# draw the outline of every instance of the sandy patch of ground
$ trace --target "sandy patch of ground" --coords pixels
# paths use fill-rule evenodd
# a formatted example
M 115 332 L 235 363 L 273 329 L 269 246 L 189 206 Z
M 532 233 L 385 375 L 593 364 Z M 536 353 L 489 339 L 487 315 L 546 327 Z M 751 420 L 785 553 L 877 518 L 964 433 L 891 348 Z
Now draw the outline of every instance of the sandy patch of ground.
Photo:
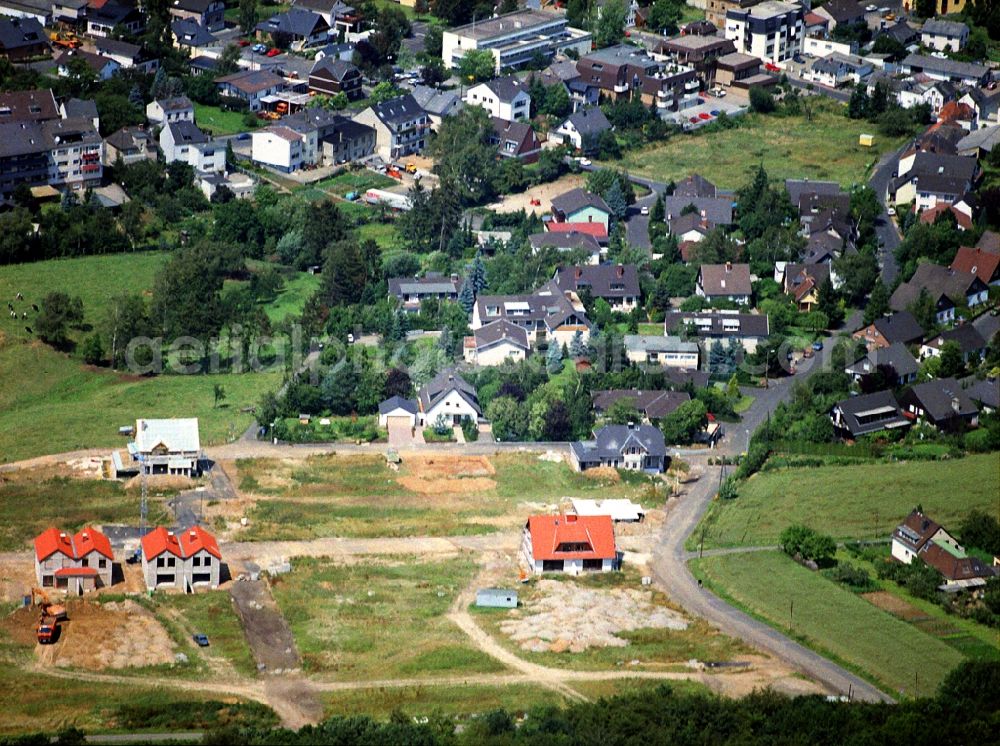
M 689 624 L 679 613 L 652 603 L 652 591 L 632 589 L 614 589 L 602 590 L 585 588 L 574 583 L 542 579 L 536 588 L 543 594 L 538 600 L 527 602 L 523 612 L 515 611 L 500 624 L 501 630 L 523 649 L 533 652 L 581 652 L 592 647 L 623 647 L 629 644 L 627 640 L 618 636 L 619 632 L 651 628 L 685 630 Z
M 74 471 L 74 476 L 91 479 L 101 479 L 105 477 L 105 469 L 106 459 L 96 456 L 83 456 L 85 457 L 73 458 L 66 461 L 66 465 Z
M 621 477 L 617 469 L 610 467 L 594 467 L 583 472 L 584 476 L 589 479 L 609 484 L 617 484 L 621 481 Z
M 877 607 L 890 613 L 907 621 L 926 618 L 927 614 L 911 604 L 885 591 L 879 591 L 861 594 L 863 598 Z
M 554 197 L 576 188 L 584 186 L 586 180 L 583 174 L 569 174 L 555 181 L 530 188 L 523 193 L 508 195 L 498 202 L 490 204 L 489 208 L 501 213 L 516 212 L 523 209 L 528 214 L 534 213 L 539 215 L 548 214 L 551 210 L 551 201 Z M 541 203 L 537 205 L 531 204 L 532 199 L 536 199 Z
M 430 495 L 445 493 L 489 491 L 497 486 L 495 480 L 490 478 L 495 474 L 495 469 L 486 457 L 462 456 L 413 456 L 404 461 L 405 475 L 397 477 L 396 481 L 402 486 L 414 492 Z
M 191 489 L 196 486 L 196 481 L 188 477 L 177 475 L 162 475 L 147 475 L 148 490 L 153 493 L 163 491 L 181 491 Z M 126 490 L 130 492 L 140 492 L 142 483 L 141 476 L 137 476 L 128 480 L 124 485 Z

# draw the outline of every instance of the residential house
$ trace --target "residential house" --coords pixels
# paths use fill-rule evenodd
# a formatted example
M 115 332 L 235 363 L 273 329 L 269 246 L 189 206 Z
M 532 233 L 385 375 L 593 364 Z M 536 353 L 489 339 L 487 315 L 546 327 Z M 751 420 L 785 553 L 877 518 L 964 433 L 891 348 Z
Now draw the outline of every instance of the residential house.
M 883 26 L 874 33 L 876 42 L 880 36 L 887 36 L 897 42 L 910 51 L 914 51 L 918 46 L 920 42 L 920 32 L 905 21 L 901 20 Z
M 86 99 L 70 98 L 60 103 L 59 110 L 62 119 L 85 119 L 91 122 L 94 128 L 99 130 L 100 126 L 100 118 L 96 103 L 93 99 Z
M 65 24 L 70 27 L 75 28 L 80 28 L 84 26 L 87 12 L 89 7 L 88 0 L 54 0 L 51 4 L 53 22 L 57 24 Z
M 686 341 L 677 336 L 641 335 L 625 335 L 623 341 L 627 361 L 641 365 L 653 365 L 691 369 L 697 369 L 699 364 L 700 350 L 698 343 Z
M 940 202 L 933 207 L 923 210 L 919 215 L 918 222 L 928 225 L 932 225 L 944 214 L 950 214 L 955 221 L 956 229 L 960 231 L 964 231 L 971 230 L 973 226 L 973 221 L 970 213 L 972 209 L 964 210 L 957 205 Z
M 690 400 L 690 395 L 685 391 L 640 390 L 617 389 L 613 390 L 594 391 L 592 395 L 594 411 L 600 415 L 606 414 L 615 403 L 624 400 L 631 404 L 642 417 L 645 423 L 652 424 L 662 419 L 674 411 L 682 404 Z
M 886 390 L 878 392 L 856 396 L 837 402 L 832 409 L 831 419 L 836 430 L 845 437 L 856 438 L 877 432 L 908 427 L 911 425 L 911 420 L 906 417 L 891 391 Z
M 910 281 L 897 287 L 890 299 L 890 307 L 895 311 L 908 310 L 919 298 L 922 290 L 926 290 L 935 306 L 937 322 L 941 325 L 955 321 L 955 310 L 958 305 L 975 306 L 986 301 L 988 293 L 988 286 L 974 274 L 955 270 L 928 263 L 919 266 Z
M 254 177 L 242 172 L 219 173 L 213 172 L 197 172 L 195 178 L 196 184 L 209 201 L 220 188 L 224 187 L 231 192 L 235 199 L 248 199 L 253 197 L 257 182 Z
M 315 107 L 307 107 L 279 120 L 278 125 L 298 134 L 301 138 L 283 137 L 259 143 L 260 150 L 252 157 L 281 168 L 290 166 L 292 170 L 302 165 L 333 165 L 362 159 L 374 153 L 376 133 L 374 129 L 339 114 Z
M 961 22 L 938 19 L 928 19 L 920 30 L 920 39 L 922 46 L 940 52 L 958 52 L 965 47 L 968 41 L 970 31 L 968 26 Z
M 211 32 L 220 31 L 225 28 L 224 18 L 225 4 L 222 0 L 172 0 L 168 10 L 171 18 L 180 21 L 192 21 Z
M 912 161 L 900 159 L 899 176 L 889 182 L 888 197 L 895 205 L 912 203 L 916 212 L 935 207 L 940 201 L 949 204 L 955 203 L 974 187 L 981 172 L 976 158 L 922 151 L 914 153 Z
M 482 417 L 482 413 L 475 388 L 463 379 L 454 368 L 445 368 L 433 379 L 419 389 L 417 399 L 419 424 L 426 427 L 435 425 L 441 417 L 450 424 L 459 425 L 465 420 L 476 422 Z
M 988 285 L 1000 285 L 1000 253 L 986 251 L 980 248 L 960 247 L 951 265 L 951 269 L 961 272 L 966 272 L 974 274 L 983 282 Z
M 586 572 L 610 572 L 618 569 L 619 559 L 615 541 L 613 523 L 610 515 L 592 516 L 566 515 L 544 515 L 530 516 L 523 530 L 522 543 L 522 555 L 532 573 L 564 572 L 576 575 Z
M 642 103 L 648 106 L 656 105 L 657 110 L 678 112 L 697 104 L 697 96 L 700 85 L 695 68 L 675 63 L 666 65 L 654 59 L 642 48 L 626 45 L 617 45 L 592 52 L 578 60 L 577 67 L 582 81 L 600 88 L 603 95 L 610 100 L 630 99 L 637 92 Z
M 541 144 L 533 128 L 529 123 L 517 121 L 508 121 L 494 116 L 492 120 L 493 132 L 489 141 L 497 146 L 497 154 L 503 158 L 516 158 L 527 164 L 537 162 L 541 152 Z
M 427 114 L 417 103 L 411 95 L 404 95 L 387 101 L 373 104 L 355 116 L 353 121 L 372 127 L 376 133 L 376 152 L 384 161 L 394 161 L 407 155 L 418 154 L 423 151 L 430 133 L 430 122 Z
M 401 423 L 411 428 L 415 427 L 417 423 L 418 406 L 415 400 L 397 396 L 393 396 L 379 404 L 378 424 L 380 428 L 388 428 L 390 423 Z
M 120 129 L 106 138 L 104 144 L 104 165 L 109 166 L 114 165 L 120 159 L 126 166 L 145 160 L 156 161 L 158 156 L 157 143 L 151 132 L 142 126 L 129 126 Z
M 159 145 L 166 162 L 180 161 L 189 164 L 198 172 L 224 172 L 226 168 L 226 144 L 222 141 L 211 139 L 190 121 L 182 120 L 166 124 L 161 130 L 159 136 Z
M 577 251 L 584 252 L 589 259 L 589 264 L 595 265 L 600 263 L 607 250 L 595 237 L 587 233 L 576 231 L 535 233 L 528 237 L 533 253 L 536 254 L 546 248 L 553 248 L 561 252 Z
M 221 95 L 246 101 L 251 111 L 259 111 L 262 105 L 261 99 L 267 96 L 273 95 L 288 88 L 285 79 L 271 71 L 263 70 L 244 70 L 214 79 Z
M 591 50 L 592 37 L 589 32 L 569 27 L 565 14 L 542 10 L 524 9 L 486 19 L 478 19 L 469 24 L 445 30 L 442 37 L 442 60 L 448 69 L 456 68 L 468 50 L 488 50 L 494 55 L 496 72 L 506 69 L 516 69 L 532 61 L 540 55 L 550 58 L 560 52 L 572 51 L 582 55 Z
M 970 86 L 985 86 L 991 79 L 990 69 L 984 65 L 925 55 L 911 54 L 904 59 L 900 65 L 901 72 L 905 75 L 915 75 L 922 73 L 935 80 L 942 80 Z
M 570 144 L 579 151 L 588 154 L 595 152 L 598 147 L 600 137 L 604 132 L 612 130 L 612 126 L 600 108 L 596 106 L 588 106 L 577 109 L 549 134 L 552 141 L 564 144 Z
M 174 47 L 180 49 L 187 49 L 190 56 L 194 58 L 202 54 L 204 50 L 217 44 L 218 40 L 208 29 L 191 19 L 174 20 L 171 24 L 171 33 Z
M 86 526 L 74 535 L 53 527 L 47 529 L 34 538 L 35 576 L 38 587 L 64 589 L 68 595 L 81 595 L 85 592 L 112 585 L 114 556 L 110 542 L 106 535 L 90 526 Z
M 852 339 L 863 341 L 869 351 L 880 348 L 887 348 L 894 344 L 912 345 L 919 343 L 923 339 L 924 331 L 916 320 L 912 313 L 904 310 L 878 319 L 871 324 L 853 333 Z
M 992 253 L 1000 253 L 1000 233 L 987 230 L 982 234 L 976 247 L 984 251 Z
M 87 27 L 87 34 L 92 37 L 108 37 L 118 33 L 124 33 L 130 35 L 136 35 L 144 29 L 145 23 L 145 16 L 135 7 L 130 5 L 117 3 L 112 0 L 97 7 L 91 5 L 86 13 Z
M 845 41 L 837 41 L 828 37 L 824 34 L 812 35 L 807 31 L 803 43 L 803 52 L 806 57 L 812 57 L 825 58 L 835 53 L 848 56 L 856 55 L 859 50 L 858 42 L 853 40 Z
M 98 54 L 111 59 L 118 63 L 123 69 L 133 69 L 146 74 L 153 74 L 159 69 L 159 60 L 153 57 L 140 45 L 110 38 L 98 38 L 93 43 Z
M 974 357 L 979 361 L 985 357 L 987 342 L 973 324 L 966 323 L 942 332 L 927 340 L 920 347 L 920 359 L 939 356 L 944 345 L 949 342 L 953 342 L 958 345 L 964 363 L 968 363 Z
M 531 99 L 527 84 L 514 76 L 508 76 L 480 83 L 469 88 L 463 99 L 466 105 L 483 107 L 491 116 L 507 121 L 524 121 L 530 118 Z
M 873 64 L 860 57 L 841 54 L 837 51 L 827 56 L 816 60 L 803 72 L 803 79 L 834 88 L 849 84 L 858 84 L 868 77 L 873 71 Z
M 358 46 L 352 42 L 330 43 L 316 51 L 314 60 L 319 61 L 325 58 L 338 59 L 347 62 L 352 62 L 354 53 Z M 332 0 L 337 3 L 340 0 Z M 317 12 L 313 8 L 313 12 Z M 299 3 L 300 7 L 303 4 Z
M 819 289 L 827 279 L 831 277 L 831 265 L 826 263 L 810 264 L 798 264 L 790 263 L 785 266 L 783 282 L 783 292 L 792 297 L 800 311 L 809 312 L 815 309 L 819 300 Z
M 356 8 L 340 0 L 294 0 L 292 5 L 297 8 L 310 11 L 319 15 L 328 23 L 332 33 L 341 34 L 351 34 L 359 31 L 362 17 Z M 413 3 L 406 2 L 401 4 L 412 7 Z M 349 55 L 346 61 L 350 61 Z
M 696 282 L 695 293 L 709 301 L 724 299 L 732 301 L 740 305 L 750 305 L 752 291 L 750 269 L 748 264 L 734 264 L 730 262 L 718 265 L 701 265 Z
M 973 403 L 984 413 L 994 413 L 1000 410 L 1000 381 L 996 377 L 983 379 L 977 379 L 971 377 L 960 381 L 966 394 Z
M 100 186 L 103 174 L 102 157 L 103 141 L 90 119 L 71 118 L 40 121 L 22 121 L 0 122 L 0 194 L 12 194 L 19 185 L 32 186 L 48 185 L 60 191 L 78 191 Z
M 727 12 L 731 9 L 735 9 L 748 8 L 761 0 L 706 0 L 705 5 L 705 9 L 706 21 L 713 25 L 717 30 L 724 30 L 726 23 L 726 18 Z
M 676 191 L 673 195 L 663 197 L 665 219 L 671 226 L 671 231 L 676 233 L 679 229 L 674 226 L 674 221 L 692 214 L 699 222 L 703 222 L 708 229 L 716 227 L 727 227 L 733 224 L 733 198 L 677 195 Z
M 576 188 L 557 196 L 551 200 L 551 210 L 555 222 L 573 224 L 598 223 L 602 225 L 607 234 L 611 218 L 611 211 L 602 197 L 591 193 L 582 188 Z
M 183 121 L 194 123 L 195 119 L 193 102 L 185 96 L 155 100 L 146 105 L 146 118 L 149 123 L 159 125 Z
M 0 92 L 0 124 L 11 122 L 38 122 L 62 118 L 51 89 L 12 91 Z
M 499 296 L 478 295 L 473 311 L 471 329 L 475 330 L 495 320 L 505 319 L 526 329 L 531 344 L 544 340 L 561 345 L 570 345 L 578 332 L 585 344 L 589 339 L 591 324 L 587 318 L 585 308 L 575 292 L 558 288 L 553 280 L 531 294 Z
M 473 334 L 464 339 L 464 359 L 469 364 L 487 367 L 500 365 L 508 360 L 515 361 L 524 360 L 530 352 L 530 344 L 527 331 L 523 327 L 502 319 L 484 325 L 475 330 Z
M 904 410 L 918 420 L 923 421 L 941 430 L 950 432 L 961 431 L 978 425 L 978 409 L 955 378 L 941 378 L 915 384 L 900 396 L 900 403 Z
M 663 434 L 659 429 L 650 425 L 635 424 L 631 425 L 607 425 L 594 431 L 594 440 L 571 442 L 570 447 L 570 463 L 576 470 L 581 471 L 597 467 L 608 467 L 650 473 L 662 473 L 666 468 L 666 447 Z
M 446 277 L 438 273 L 428 273 L 424 278 L 389 278 L 388 283 L 388 292 L 390 297 L 396 297 L 403 310 L 413 312 L 419 311 L 423 300 L 438 300 L 457 301 L 460 288 L 458 276 L 453 275 Z
M 895 386 L 905 385 L 914 381 L 919 370 L 919 364 L 904 344 L 898 342 L 886 347 L 877 347 L 867 352 L 865 356 L 854 363 L 846 367 L 845 371 L 856 383 L 865 377 L 880 371 L 887 374 L 890 379 L 885 383 Z
M 147 473 L 195 476 L 201 472 L 201 454 L 198 422 L 197 418 L 178 418 L 174 419 L 137 419 L 134 440 L 128 444 L 129 462 L 122 462 L 118 450 L 112 452 L 113 464 L 118 475 L 140 473 L 144 464 Z
M 971 106 L 975 113 L 976 119 L 983 125 L 1000 123 L 1000 85 L 996 82 L 992 82 L 986 88 L 973 87 L 966 90 L 958 102 Z M 997 129 L 993 126 L 992 131 L 993 138 L 997 133 Z M 986 150 L 991 150 L 993 142 Z
M 465 106 L 462 99 L 456 92 L 441 90 L 430 86 L 420 85 L 415 85 L 410 92 L 416 102 L 426 113 L 433 129 L 440 126 L 444 118 L 458 113 Z
M 717 198 L 719 195 L 716 185 L 706 179 L 697 173 L 694 173 L 676 183 L 673 193 L 670 197 L 677 198 Z
M 725 25 L 725 37 L 735 42 L 737 51 L 757 57 L 767 63 L 776 64 L 789 60 L 801 53 L 804 34 L 803 22 L 805 11 L 801 5 L 770 0 L 742 9 L 731 9 L 726 12 Z
M 176 532 L 159 526 L 141 538 L 142 568 L 147 589 L 151 591 L 165 588 L 191 592 L 198 588 L 218 589 L 221 574 L 222 556 L 214 536 L 197 525 Z
M 298 170 L 304 165 L 303 155 L 305 147 L 306 136 L 284 125 L 274 125 L 261 129 L 251 132 L 251 159 L 255 162 L 286 173 Z
M 937 589 L 950 592 L 981 588 L 997 573 L 996 569 L 975 556 L 969 556 L 956 539 L 941 526 L 915 508 L 893 532 L 891 543 L 891 554 L 894 559 L 908 565 L 918 558 L 940 573 L 944 581 Z
M 855 0 L 830 0 L 820 6 L 813 9 L 814 13 L 828 19 L 828 27 L 831 32 L 838 26 L 850 27 L 865 22 L 865 8 Z
M 308 87 L 310 92 L 332 96 L 343 92 L 351 101 L 363 97 L 362 86 L 362 76 L 360 70 L 350 62 L 346 62 L 336 58 L 327 57 L 316 63 L 309 74 Z
M 0 59 L 6 59 L 13 63 L 49 54 L 51 50 L 48 40 L 41 23 L 33 17 L 17 18 L 0 17 Z
M 557 269 L 553 278 L 557 287 L 563 291 L 569 290 L 579 294 L 586 291 L 593 299 L 604 299 L 614 311 L 628 313 L 639 304 L 641 293 L 638 274 L 635 265 L 614 265 L 606 264 L 595 266 L 574 266 Z
M 275 15 L 257 25 L 255 29 L 257 40 L 268 41 L 283 46 L 287 45 L 292 49 L 298 51 L 308 47 L 326 43 L 329 38 L 330 27 L 321 15 L 303 9 L 294 7 L 289 10 Z
M 707 345 L 716 340 L 724 342 L 732 339 L 737 341 L 747 353 L 752 353 L 769 335 L 768 315 L 719 310 L 719 311 L 687 312 L 669 312 L 665 314 L 664 324 L 665 334 L 677 334 L 695 336 Z
M 552 233 L 583 233 L 592 237 L 602 246 L 602 250 L 606 250 L 605 248 L 609 241 L 609 235 L 608 230 L 603 222 L 598 221 L 586 222 L 575 222 L 551 220 L 547 220 L 543 224 L 546 231 Z
M 113 59 L 79 49 L 70 49 L 63 52 L 55 58 L 58 77 L 69 77 L 71 73 L 71 64 L 75 62 L 82 63 L 88 67 L 99 81 L 106 81 L 112 78 L 121 69 L 121 65 Z
M 716 62 L 719 58 L 736 52 L 735 44 L 730 40 L 714 35 L 699 35 L 683 34 L 658 43 L 655 48 L 657 54 L 675 63 L 692 67 L 702 82 L 707 85 L 711 85 L 715 78 Z
M 763 63 L 758 57 L 738 52 L 734 52 L 717 58 L 715 62 L 715 82 L 717 86 L 733 87 L 748 87 L 752 81 L 758 81 L 761 77 L 760 69 Z

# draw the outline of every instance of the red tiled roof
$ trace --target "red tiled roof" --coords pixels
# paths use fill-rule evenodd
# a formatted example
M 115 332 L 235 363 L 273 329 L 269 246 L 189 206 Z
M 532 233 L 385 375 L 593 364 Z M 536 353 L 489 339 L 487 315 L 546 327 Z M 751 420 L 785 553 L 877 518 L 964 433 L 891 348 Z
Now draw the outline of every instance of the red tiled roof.
M 612 521 L 611 516 L 539 515 L 529 517 L 527 525 L 531 538 L 533 556 L 535 560 L 581 559 L 613 559 L 617 555 Z M 587 545 L 587 550 L 559 551 L 560 546 L 567 545 Z
M 975 119 L 974 110 L 967 104 L 952 101 L 945 104 L 944 105 L 938 115 L 938 122 L 941 123 Z
M 55 577 L 95 577 L 98 573 L 96 569 L 92 567 L 63 567 L 54 572 Z
M 546 228 L 549 232 L 578 232 L 588 234 L 598 239 L 606 239 L 608 235 L 607 230 L 602 222 L 562 222 L 550 221 L 545 224 Z
M 933 224 L 941 214 L 951 211 L 956 220 L 957 225 L 964 230 L 968 230 L 972 228 L 972 220 L 966 214 L 955 208 L 950 204 L 938 203 L 938 204 L 921 212 L 919 217 L 920 223 Z
M 951 265 L 952 269 L 976 274 L 984 283 L 989 284 L 997 274 L 1000 267 L 1000 255 L 976 248 L 960 247 Z
M 804 19 L 805 25 L 809 26 L 818 25 L 826 25 L 830 22 L 825 17 L 813 12 L 809 12 L 805 14 Z
M 142 538 L 142 551 L 146 559 L 150 560 L 166 552 L 170 553 L 182 559 L 189 557 L 203 549 L 221 560 L 221 554 L 214 536 L 196 526 L 177 534 L 161 526 L 156 528 Z
M 60 552 L 70 558 L 79 559 L 95 551 L 113 560 L 113 554 L 110 542 L 104 534 L 87 525 L 74 535 L 62 531 L 51 526 L 34 539 L 36 557 L 39 562 L 43 561 L 56 552 Z

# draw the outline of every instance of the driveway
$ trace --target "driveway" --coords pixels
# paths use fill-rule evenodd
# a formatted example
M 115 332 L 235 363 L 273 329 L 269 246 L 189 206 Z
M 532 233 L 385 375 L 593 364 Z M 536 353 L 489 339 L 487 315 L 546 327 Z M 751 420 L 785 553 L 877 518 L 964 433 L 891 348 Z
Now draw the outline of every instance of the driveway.
M 405 417 L 390 417 L 387 419 L 388 441 L 388 445 L 393 448 L 399 449 L 409 447 L 416 443 L 424 443 L 422 432 L 418 429 L 411 426 L 409 418 Z

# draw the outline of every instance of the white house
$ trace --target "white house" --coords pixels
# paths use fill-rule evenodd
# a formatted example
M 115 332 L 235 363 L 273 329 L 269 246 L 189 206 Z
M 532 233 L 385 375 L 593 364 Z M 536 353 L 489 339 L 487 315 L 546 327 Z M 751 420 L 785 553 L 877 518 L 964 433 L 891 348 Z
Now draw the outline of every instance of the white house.
M 921 45 L 939 52 L 959 52 L 967 44 L 970 31 L 968 26 L 963 23 L 938 19 L 927 20 L 921 30 Z
M 197 525 L 176 533 L 159 526 L 141 538 L 143 574 L 148 590 L 169 588 L 191 593 L 198 587 L 218 588 L 220 581 L 222 557 L 215 537 Z
M 615 540 L 613 523 L 610 515 L 586 516 L 568 514 L 564 515 L 537 515 L 529 517 L 522 534 L 522 556 L 533 573 L 564 572 L 576 575 L 586 572 L 610 572 L 618 569 L 618 555 Z
M 708 300 L 726 299 L 741 305 L 749 305 L 752 292 L 750 268 L 748 264 L 734 264 L 729 261 L 724 264 L 712 265 L 701 265 L 697 279 L 695 291 L 697 295 Z
M 639 364 L 650 364 L 694 370 L 698 368 L 700 349 L 698 343 L 684 341 L 678 336 L 644 335 L 625 335 L 624 344 L 627 360 Z
M 200 463 L 201 454 L 198 423 L 197 418 L 180 418 L 176 419 L 137 419 L 134 440 L 127 446 L 132 459 L 132 465 L 124 467 L 124 471 L 139 472 L 139 463 L 145 463 L 148 473 L 193 476 L 200 472 Z
M 146 105 L 146 115 L 147 121 L 153 124 L 164 124 L 181 121 L 188 121 L 193 123 L 195 119 L 193 103 L 185 96 L 155 100 Z
M 577 150 L 586 151 L 593 150 L 597 145 L 600 136 L 604 131 L 611 130 L 612 126 L 599 106 L 581 107 L 563 121 L 551 134 L 552 140 L 565 144 L 572 144 Z
M 39 587 L 65 589 L 70 595 L 80 595 L 86 591 L 112 585 L 112 567 L 114 558 L 110 542 L 103 533 L 87 525 L 74 535 L 52 527 L 43 532 L 34 539 L 36 581 Z
M 415 401 L 398 396 L 394 396 L 380 403 L 379 408 L 378 423 L 380 428 L 387 428 L 391 421 L 396 423 L 403 421 L 411 428 L 416 426 L 417 422 L 418 407 Z
M 190 164 L 197 172 L 224 172 L 226 168 L 226 147 L 223 142 L 210 139 L 190 121 L 182 120 L 165 125 L 160 132 L 159 143 L 166 162 L 180 161 Z
M 467 382 L 452 367 L 442 371 L 419 390 L 417 399 L 419 423 L 424 426 L 433 426 L 442 415 L 447 422 L 457 425 L 467 418 L 477 422 L 482 415 L 475 388 Z
M 269 166 L 287 173 L 297 170 L 302 167 L 305 136 L 285 126 L 276 125 L 252 132 L 252 157 L 253 162 Z
M 479 106 L 487 110 L 491 116 L 507 121 L 523 121 L 529 119 L 531 99 L 529 94 L 527 85 L 514 76 L 510 76 L 481 83 L 477 85 L 470 87 L 465 96 L 464 100 L 467 105 Z
M 502 319 L 487 324 L 475 330 L 474 334 L 464 339 L 464 360 L 470 364 L 482 366 L 497 366 L 508 360 L 517 361 L 524 360 L 530 352 L 530 345 L 527 331 L 522 327 Z

